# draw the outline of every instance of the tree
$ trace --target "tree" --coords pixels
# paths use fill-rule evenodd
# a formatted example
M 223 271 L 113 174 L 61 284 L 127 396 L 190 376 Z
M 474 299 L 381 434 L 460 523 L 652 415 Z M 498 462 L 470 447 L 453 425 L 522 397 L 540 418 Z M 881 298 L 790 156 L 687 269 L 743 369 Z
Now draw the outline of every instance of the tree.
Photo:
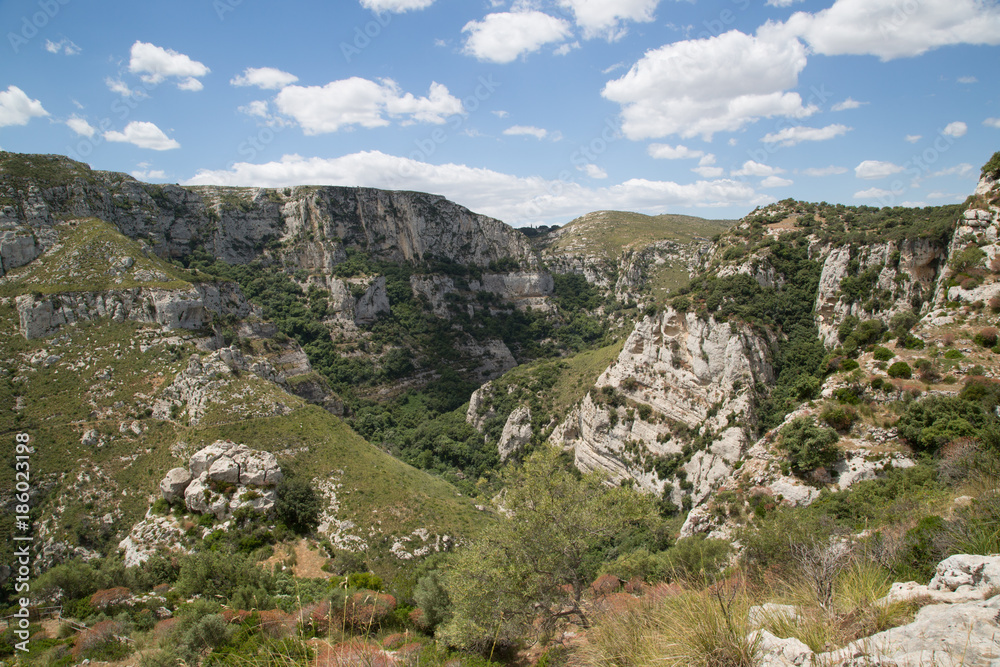
M 322 502 L 320 496 L 307 481 L 294 478 L 285 478 L 278 486 L 276 491 L 277 499 L 275 508 L 279 518 L 290 528 L 299 533 L 308 533 L 318 525 L 322 508 Z
M 651 498 L 632 489 L 608 486 L 604 477 L 595 473 L 581 476 L 568 467 L 555 449 L 542 449 L 531 455 L 521 468 L 508 468 L 504 478 L 506 491 L 499 503 L 499 520 L 458 553 L 449 570 L 446 584 L 452 604 L 452 617 L 441 629 L 441 637 L 452 644 L 482 650 L 493 644 L 509 645 L 531 630 L 537 619 L 540 632 L 547 633 L 559 618 L 572 618 L 585 627 L 590 623 L 581 605 L 582 596 L 596 572 L 589 554 L 631 525 L 654 521 L 655 506 Z

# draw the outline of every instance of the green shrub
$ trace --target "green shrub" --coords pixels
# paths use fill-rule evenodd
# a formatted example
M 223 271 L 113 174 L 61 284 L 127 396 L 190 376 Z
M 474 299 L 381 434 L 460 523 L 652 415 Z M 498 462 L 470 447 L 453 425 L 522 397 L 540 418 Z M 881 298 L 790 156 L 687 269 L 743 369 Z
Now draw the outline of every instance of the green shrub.
M 845 431 L 849 430 L 857 418 L 857 413 L 852 407 L 841 405 L 826 408 L 820 415 L 821 420 L 831 427 L 838 431 Z
M 877 346 L 874 350 L 873 359 L 877 361 L 888 361 L 892 359 L 895 355 L 891 350 L 885 347 L 881 346 Z
M 983 177 L 988 176 L 995 179 L 1000 177 L 1000 151 L 994 153 L 981 170 L 981 174 Z
M 943 355 L 945 359 L 955 360 L 964 359 L 965 355 L 957 349 L 951 349 L 946 351 Z
M 805 474 L 834 462 L 839 457 L 839 449 L 835 446 L 840 437 L 830 428 L 819 426 L 812 418 L 800 417 L 795 419 L 783 428 L 780 435 L 780 446 L 788 453 L 790 469 L 799 474 Z
M 925 347 L 925 342 L 921 339 L 909 333 L 906 333 L 898 338 L 897 343 L 898 345 L 902 345 L 906 350 L 923 350 Z
M 991 327 L 987 327 L 982 329 L 973 336 L 973 342 L 974 342 L 982 347 L 992 348 L 998 344 L 998 332 L 996 328 Z
M 987 416 L 981 406 L 976 403 L 952 396 L 932 396 L 909 404 L 897 423 L 897 431 L 900 437 L 916 450 L 934 453 L 942 446 L 956 439 L 966 437 L 979 437 L 983 428 L 986 424 Z
M 450 606 L 450 600 L 443 584 L 442 577 L 438 571 L 434 570 L 425 575 L 418 580 L 413 592 L 413 598 L 419 608 L 423 610 L 423 623 L 431 630 L 438 626 L 445 618 Z
M 308 481 L 294 478 L 284 478 L 276 490 L 277 500 L 275 504 L 275 509 L 279 518 L 291 529 L 300 533 L 308 533 L 318 525 L 322 507 L 322 499 Z
M 872 389 L 878 391 L 886 388 L 887 384 L 881 377 L 876 377 L 871 380 L 870 385 Z M 888 386 L 891 388 L 891 385 Z
M 833 397 L 840 403 L 850 405 L 858 405 L 861 401 L 861 397 L 855 389 L 848 387 L 841 387 L 834 391 Z
M 375 591 L 383 591 L 383 580 L 378 576 L 369 572 L 356 572 L 348 575 L 347 582 L 349 588 L 352 588 Z
M 673 578 L 689 581 L 697 580 L 702 581 L 716 579 L 727 565 L 733 547 L 728 541 L 708 538 L 702 534 L 678 540 L 676 544 L 661 554 L 667 564 L 668 572 Z
M 889 377 L 899 379 L 908 379 L 912 377 L 912 370 L 908 363 L 902 361 L 891 364 L 887 371 Z

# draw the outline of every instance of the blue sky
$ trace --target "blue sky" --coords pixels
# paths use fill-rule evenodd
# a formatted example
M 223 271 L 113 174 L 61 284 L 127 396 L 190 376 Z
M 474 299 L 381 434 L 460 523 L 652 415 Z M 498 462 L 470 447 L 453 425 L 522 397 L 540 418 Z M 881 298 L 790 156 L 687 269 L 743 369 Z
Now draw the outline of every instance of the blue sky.
M 514 225 L 561 224 L 592 210 L 609 209 L 736 218 L 763 204 L 786 198 L 852 204 L 920 206 L 959 202 L 974 190 L 980 167 L 1000 145 L 1000 9 L 995 0 L 346 0 L 331 2 L 240 0 L 175 0 L 169 3 L 66 0 L 5 0 L 0 6 L 0 148 L 7 151 L 66 154 L 100 169 L 126 172 L 149 182 L 239 185 L 336 184 L 431 191 Z

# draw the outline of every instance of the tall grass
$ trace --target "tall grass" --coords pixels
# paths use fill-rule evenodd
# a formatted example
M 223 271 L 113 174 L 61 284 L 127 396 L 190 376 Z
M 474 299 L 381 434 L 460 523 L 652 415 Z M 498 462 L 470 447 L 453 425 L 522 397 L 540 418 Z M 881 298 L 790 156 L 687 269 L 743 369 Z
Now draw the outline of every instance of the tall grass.
M 639 600 L 627 610 L 604 617 L 587 635 L 588 643 L 577 652 L 581 664 L 591 667 L 626 667 L 655 664 L 667 667 L 753 667 L 756 663 L 757 643 L 748 637 L 751 631 L 748 621 L 748 612 L 753 603 L 750 593 L 741 585 L 726 582 L 698 590 L 687 588 L 676 594 L 662 597 L 648 596 Z

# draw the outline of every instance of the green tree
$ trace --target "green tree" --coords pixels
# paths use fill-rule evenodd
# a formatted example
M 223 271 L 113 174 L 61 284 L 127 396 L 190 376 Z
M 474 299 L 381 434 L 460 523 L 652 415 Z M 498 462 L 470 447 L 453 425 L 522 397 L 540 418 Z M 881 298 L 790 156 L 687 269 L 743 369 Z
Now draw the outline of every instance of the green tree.
M 280 519 L 291 529 L 300 533 L 308 533 L 318 525 L 322 507 L 322 502 L 320 496 L 307 481 L 294 478 L 286 478 L 278 486 L 276 490 L 277 498 L 275 509 Z
M 797 417 L 782 429 L 780 445 L 787 453 L 792 470 L 799 474 L 806 474 L 819 467 L 829 465 L 837 459 L 841 451 L 835 446 L 840 437 L 832 429 L 818 425 L 812 418 Z
M 656 510 L 652 499 L 629 488 L 607 486 L 605 478 L 595 473 L 582 476 L 567 467 L 557 450 L 546 448 L 533 453 L 520 468 L 510 468 L 504 473 L 506 493 L 499 504 L 500 519 L 460 552 L 452 563 L 446 583 L 452 606 L 452 618 L 439 630 L 443 639 L 455 645 L 478 649 L 488 649 L 492 643 L 508 646 L 531 630 L 537 620 L 541 632 L 548 633 L 559 618 L 571 618 L 586 628 L 590 623 L 580 601 L 597 570 L 588 554 L 630 526 L 653 522 Z

